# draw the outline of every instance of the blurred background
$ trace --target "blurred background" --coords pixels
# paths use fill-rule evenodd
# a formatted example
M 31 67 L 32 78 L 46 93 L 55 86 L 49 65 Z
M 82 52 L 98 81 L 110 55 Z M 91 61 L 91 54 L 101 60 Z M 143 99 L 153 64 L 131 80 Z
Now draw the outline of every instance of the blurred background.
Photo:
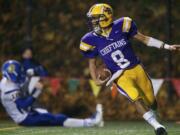
M 23 53 L 30 48 L 30 53 L 33 57 L 32 63 L 44 66 L 40 76 L 48 76 L 48 79 L 45 79 L 44 83 L 46 88 L 41 96 L 40 101 L 44 106 L 54 113 L 61 112 L 65 113 L 71 116 L 83 117 L 87 116 L 93 112 L 97 103 L 102 103 L 104 107 L 105 119 L 108 120 L 132 120 L 141 119 L 133 106 L 129 101 L 118 93 L 116 89 L 110 90 L 110 88 L 101 87 L 96 87 L 89 79 L 88 63 L 87 59 L 83 58 L 79 49 L 79 43 L 81 38 L 88 30 L 86 22 L 86 14 L 90 6 L 98 2 L 102 2 L 110 4 L 113 7 L 115 19 L 120 17 L 127 16 L 131 17 L 136 23 L 139 29 L 139 31 L 145 34 L 165 41 L 170 44 L 180 43 L 180 14 L 180 0 L 112 0 L 114 1 L 106 0 L 52 0 L 0 0 L 0 64 L 9 59 L 15 59 L 23 61 L 25 59 Z M 150 76 L 155 79 L 155 81 L 161 80 L 162 82 L 158 89 L 159 91 L 157 95 L 159 110 L 164 120 L 180 120 L 180 67 L 179 63 L 180 59 L 180 53 L 176 52 L 170 53 L 166 51 L 146 47 L 135 41 L 132 41 L 136 53 L 140 58 Z M 0 119 L 8 118 L 7 117 L 4 109 L 0 105 Z

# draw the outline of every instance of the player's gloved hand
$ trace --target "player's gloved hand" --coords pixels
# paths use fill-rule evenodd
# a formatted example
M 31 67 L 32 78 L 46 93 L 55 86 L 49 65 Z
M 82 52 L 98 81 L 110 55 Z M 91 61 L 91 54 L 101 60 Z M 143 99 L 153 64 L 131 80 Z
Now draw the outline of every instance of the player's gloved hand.
M 41 93 L 42 93 L 43 85 L 42 83 L 38 82 L 35 84 L 35 87 L 32 92 L 31 94 L 33 96 L 31 97 L 38 98 Z
M 180 45 L 169 45 L 165 44 L 164 47 L 164 48 L 168 50 L 173 51 L 177 50 L 180 51 Z
M 36 90 L 37 89 L 41 89 L 42 91 L 43 87 L 43 84 L 41 82 L 37 82 L 35 85 Z
M 97 76 L 95 80 L 94 80 L 96 84 L 96 85 L 100 86 L 105 84 L 111 77 L 111 75 L 112 75 L 110 70 L 106 68 L 102 68 L 104 69 L 99 69 L 98 73 L 97 71 Z
M 26 72 L 28 76 L 33 76 L 35 74 L 34 69 L 30 68 L 32 69 L 28 69 Z

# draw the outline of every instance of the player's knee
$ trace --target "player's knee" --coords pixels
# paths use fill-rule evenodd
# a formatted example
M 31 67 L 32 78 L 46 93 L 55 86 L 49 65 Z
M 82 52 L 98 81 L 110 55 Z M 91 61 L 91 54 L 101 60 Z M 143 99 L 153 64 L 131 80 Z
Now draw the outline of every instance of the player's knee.
M 125 96 L 130 100 L 133 102 L 139 99 L 139 93 L 137 89 L 133 87 L 123 88 L 124 87 L 117 85 L 119 86 L 118 89 L 121 94 Z
M 129 95 L 131 100 L 134 102 L 139 100 L 140 99 L 139 94 L 138 92 L 136 92 L 132 93 L 131 95 Z

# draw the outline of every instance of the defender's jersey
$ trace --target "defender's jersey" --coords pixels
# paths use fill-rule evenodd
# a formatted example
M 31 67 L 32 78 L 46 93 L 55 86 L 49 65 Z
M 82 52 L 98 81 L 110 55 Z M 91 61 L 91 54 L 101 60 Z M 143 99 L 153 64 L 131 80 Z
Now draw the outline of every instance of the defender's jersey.
M 19 99 L 20 86 L 19 88 L 18 84 L 12 83 L 14 82 L 9 81 L 5 78 L 3 78 L 0 83 L 1 100 L 2 104 L 6 110 L 9 116 L 17 123 L 23 122 L 22 121 L 26 118 L 28 114 L 25 110 L 19 109 L 16 105 L 15 101 L 18 97 Z
M 137 34 L 137 28 L 135 23 L 131 18 L 127 17 L 123 17 L 113 22 L 112 29 L 109 35 L 109 37 L 105 37 L 97 34 L 93 32 L 88 33 L 81 39 L 80 48 L 84 56 L 88 58 L 95 58 L 96 56 L 100 56 L 106 65 L 108 69 L 110 69 L 112 73 L 113 73 L 121 69 L 127 69 L 133 67 L 138 64 L 140 63 L 140 62 L 134 53 L 129 40 L 132 37 Z

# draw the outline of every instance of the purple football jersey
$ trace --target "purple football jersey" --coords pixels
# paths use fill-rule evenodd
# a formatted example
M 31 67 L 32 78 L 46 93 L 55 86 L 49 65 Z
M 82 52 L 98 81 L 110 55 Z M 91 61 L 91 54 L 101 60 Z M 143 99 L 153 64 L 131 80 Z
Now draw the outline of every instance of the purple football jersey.
M 98 35 L 93 32 L 90 32 L 83 36 L 81 40 L 80 47 L 81 50 L 84 56 L 88 58 L 94 58 L 98 56 L 100 56 L 106 65 L 108 69 L 110 69 L 112 73 L 113 73 L 121 69 L 127 69 L 131 68 L 140 63 L 139 59 L 136 56 L 132 48 L 131 44 L 129 40 L 132 37 L 137 34 L 137 28 L 135 22 L 133 21 L 128 17 L 123 17 L 113 22 L 112 29 L 108 37 L 103 37 L 105 36 Z

